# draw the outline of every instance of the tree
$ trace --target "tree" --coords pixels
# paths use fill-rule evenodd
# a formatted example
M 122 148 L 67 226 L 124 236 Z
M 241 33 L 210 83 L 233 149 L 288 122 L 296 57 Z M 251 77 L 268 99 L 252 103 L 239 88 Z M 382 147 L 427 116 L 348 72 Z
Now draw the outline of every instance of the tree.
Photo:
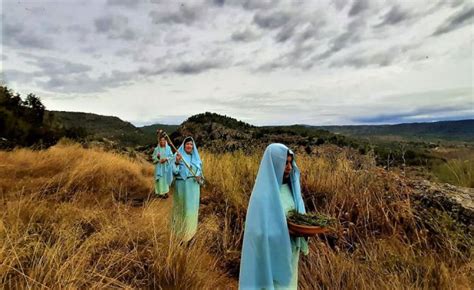
M 42 103 L 40 99 L 33 94 L 29 93 L 31 94 L 28 94 L 24 103 L 30 110 L 29 115 L 31 121 L 35 124 L 42 124 L 45 110 L 45 106 Z

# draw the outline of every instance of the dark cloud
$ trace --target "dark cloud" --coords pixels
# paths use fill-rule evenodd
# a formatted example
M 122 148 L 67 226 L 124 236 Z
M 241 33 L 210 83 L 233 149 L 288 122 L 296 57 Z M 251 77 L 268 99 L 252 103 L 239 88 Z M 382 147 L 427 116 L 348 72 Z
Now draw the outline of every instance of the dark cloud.
M 15 82 L 23 84 L 32 83 L 33 79 L 41 75 L 37 72 L 27 72 L 21 71 L 14 69 L 7 69 L 2 72 L 2 78 L 5 83 L 8 84 L 11 82 Z
M 91 66 L 78 63 L 74 63 L 69 61 L 56 58 L 48 57 L 39 57 L 32 61 L 28 61 L 26 62 L 35 65 L 45 73 L 45 75 L 63 75 L 80 73 L 87 72 L 92 70 Z
M 242 2 L 242 4 L 243 8 L 249 10 L 255 10 L 266 9 L 277 6 L 278 5 L 280 1 L 278 0 L 245 0 L 240 2 Z
M 225 4 L 225 0 L 212 0 L 213 3 L 218 6 L 223 6 Z
M 136 72 L 125 72 L 114 70 L 109 73 L 96 76 L 92 74 L 92 67 L 87 65 L 72 62 L 62 59 L 50 57 L 46 57 L 23 53 L 22 56 L 29 59 L 26 62 L 36 67 L 38 70 L 31 72 L 27 72 L 16 70 L 5 70 L 4 75 L 7 82 L 18 82 L 24 84 L 28 83 L 31 84 L 33 83 L 45 90 L 50 92 L 73 93 L 90 93 L 103 92 L 110 88 L 116 87 L 131 83 L 136 77 Z
M 234 31 L 236 32 L 232 33 L 231 38 L 233 41 L 240 42 L 249 42 L 258 39 L 258 35 L 254 32 L 249 29 L 247 29 L 240 31 Z
M 372 65 L 380 66 L 381 67 L 391 65 L 395 60 L 398 56 L 393 50 L 387 50 L 389 51 L 372 54 L 366 55 L 351 55 L 347 57 L 340 60 L 334 61 L 330 63 L 330 67 L 348 67 L 361 68 L 366 67 Z
M 138 73 L 146 76 L 161 75 L 167 73 L 172 73 L 186 75 L 193 75 L 202 73 L 213 69 L 217 69 L 222 68 L 230 64 L 228 61 L 217 57 L 218 58 L 210 58 L 201 60 L 189 61 L 177 61 L 172 63 L 168 62 L 163 62 L 162 60 L 158 60 L 155 62 L 159 65 L 154 68 L 143 68 L 139 69 Z
M 129 8 L 135 8 L 142 1 L 138 0 L 107 0 L 107 4 L 113 6 L 123 6 Z
M 118 87 L 129 84 L 134 80 L 135 72 L 130 72 L 112 71 L 111 73 L 105 74 L 105 73 L 97 77 L 85 73 L 81 73 L 68 75 L 56 75 L 52 76 L 46 81 L 36 81 L 37 85 L 44 89 L 52 92 L 71 93 L 92 93 L 103 92 L 110 88 Z
M 205 7 L 197 5 L 191 5 L 180 3 L 182 4 L 177 4 L 178 8 L 163 10 L 155 10 L 150 12 L 149 16 L 154 24 L 179 24 L 190 25 L 192 24 L 202 17 L 205 12 Z
M 369 5 L 368 0 L 355 0 L 348 13 L 350 17 L 351 16 L 355 16 L 359 14 L 364 12 L 369 9 Z
M 82 26 L 78 24 L 72 24 L 74 25 L 69 25 L 66 29 L 66 31 L 70 33 L 74 33 L 78 35 L 78 41 L 82 43 L 86 42 L 87 38 L 91 33 L 91 30 Z
M 320 61 L 326 59 L 330 57 L 334 54 L 353 44 L 358 42 L 361 40 L 366 28 L 366 21 L 364 17 L 359 17 L 349 22 L 345 31 L 332 40 L 330 42 L 329 47 L 325 52 L 318 55 L 313 58 L 313 61 Z
M 277 69 L 286 68 L 298 68 L 304 70 L 310 69 L 314 64 L 311 59 L 311 57 L 315 49 L 314 45 L 310 44 L 296 43 L 293 49 L 279 57 L 278 57 L 271 62 L 264 64 L 257 69 L 257 71 L 272 71 Z
M 443 24 L 439 26 L 433 35 L 439 35 L 447 33 L 457 29 L 468 25 L 472 25 L 474 16 L 474 5 L 464 7 L 446 20 Z
M 278 0 L 208 0 L 208 2 L 209 2 L 215 6 L 222 7 L 225 5 L 236 7 L 241 7 L 249 11 L 266 9 L 278 6 L 278 5 L 280 1 Z
M 213 69 L 223 67 L 224 63 L 221 62 L 216 60 L 204 60 L 206 61 L 194 62 L 185 62 L 177 64 L 174 68 L 172 68 L 173 72 L 180 74 L 197 74 Z
M 348 3 L 348 1 L 346 0 L 333 0 L 332 2 L 336 8 L 336 9 L 340 11 L 341 10 L 343 10 Z
M 275 30 L 276 32 L 274 38 L 276 42 L 284 43 L 290 40 L 294 40 L 294 46 L 300 45 L 300 43 L 310 39 L 318 39 L 320 34 L 321 29 L 326 23 L 323 15 L 316 11 L 312 11 L 312 13 L 303 14 L 287 11 L 262 11 L 255 14 L 252 22 L 257 25 L 259 28 L 267 30 Z
M 276 29 L 281 27 L 285 25 L 290 21 L 291 17 L 291 16 L 288 12 L 278 11 L 276 12 L 259 12 L 254 15 L 253 22 L 258 26 L 263 29 Z
M 49 37 L 45 35 L 40 37 L 33 31 L 27 31 L 23 24 L 10 24 L 4 20 L 3 29 L 3 44 L 14 48 L 37 49 L 52 49 L 54 46 L 53 40 Z
M 96 32 L 105 34 L 111 39 L 116 39 L 133 40 L 138 37 L 136 33 L 130 28 L 128 26 L 129 19 L 122 15 L 108 15 L 103 17 L 96 19 L 94 23 L 95 24 Z
M 472 119 L 472 114 L 471 116 L 465 107 L 455 106 L 447 106 L 443 107 L 419 108 L 402 112 L 390 114 L 376 114 L 367 116 L 351 118 L 351 121 L 355 123 L 372 124 L 393 124 L 400 123 L 423 122 L 437 121 L 441 120 Z
M 379 27 L 391 25 L 395 25 L 400 23 L 411 18 L 411 15 L 406 11 L 400 10 L 402 9 L 398 6 L 396 5 L 391 8 L 391 9 L 383 18 L 382 22 L 375 26 Z

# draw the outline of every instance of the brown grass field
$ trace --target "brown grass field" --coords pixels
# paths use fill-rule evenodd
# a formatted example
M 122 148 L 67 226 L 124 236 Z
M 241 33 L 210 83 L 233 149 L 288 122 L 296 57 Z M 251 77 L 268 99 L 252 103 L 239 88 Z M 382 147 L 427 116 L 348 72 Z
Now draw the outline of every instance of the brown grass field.
M 23 149 L 0 153 L 0 199 L 2 206 L 0 217 L 0 288 L 145 288 L 168 289 L 236 289 L 246 208 L 261 157 L 259 153 L 249 156 L 242 153 L 213 154 L 201 152 L 207 184 L 202 190 L 199 232 L 192 244 L 182 244 L 170 234 L 168 225 L 172 201 L 149 198 L 153 184 L 153 166 L 142 158 L 133 158 L 96 148 L 86 149 L 75 143 L 62 142 L 48 150 L 38 151 Z M 310 254 L 300 260 L 299 289 L 473 289 L 474 273 L 472 238 L 444 213 L 422 208 L 410 199 L 411 191 L 405 180 L 397 175 L 377 168 L 370 156 L 358 156 L 346 151 L 335 151 L 330 148 L 312 156 L 297 156 L 297 162 L 302 172 L 302 188 L 308 210 L 317 210 L 336 217 L 339 222 L 335 232 L 310 240 Z M 130 201 L 143 199 L 143 203 L 138 205 Z

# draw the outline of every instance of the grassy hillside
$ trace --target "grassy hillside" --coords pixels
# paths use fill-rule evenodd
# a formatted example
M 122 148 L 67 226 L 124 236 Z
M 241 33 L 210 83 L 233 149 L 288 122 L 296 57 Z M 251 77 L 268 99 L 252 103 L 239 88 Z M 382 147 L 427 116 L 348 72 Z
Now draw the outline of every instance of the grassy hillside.
M 96 149 L 86 149 L 74 144 L 61 143 L 47 150 L 37 151 L 22 149 L 0 153 L 0 198 L 5 206 L 0 213 L 0 288 L 116 288 L 211 289 L 236 289 L 244 221 L 249 198 L 262 154 L 245 155 L 240 152 L 217 154 L 201 151 L 208 186 L 202 188 L 198 236 L 192 244 L 183 245 L 170 234 L 168 225 L 171 200 L 148 200 L 140 207 L 135 207 L 127 201 L 146 198 L 153 188 L 153 166 L 143 161 Z M 299 155 L 297 161 L 302 173 L 302 189 L 308 210 L 324 212 L 338 219 L 337 231 L 310 240 L 310 255 L 300 260 L 300 289 L 472 289 L 472 238 L 467 235 L 465 229 L 443 211 L 421 208 L 412 198 L 412 190 L 403 178 L 375 167 L 373 159 L 368 156 L 354 155 L 346 150 L 324 151 L 314 155 Z

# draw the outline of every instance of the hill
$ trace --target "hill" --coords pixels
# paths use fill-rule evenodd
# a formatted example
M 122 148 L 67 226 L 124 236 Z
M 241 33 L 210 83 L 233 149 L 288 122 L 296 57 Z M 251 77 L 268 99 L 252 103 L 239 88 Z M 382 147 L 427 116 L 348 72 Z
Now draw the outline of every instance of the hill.
M 116 142 L 124 146 L 133 146 L 146 144 L 154 140 L 153 136 L 147 136 L 144 132 L 137 128 L 132 124 L 114 116 L 106 116 L 90 113 L 75 112 L 55 111 L 51 111 L 53 119 L 66 129 L 74 129 L 78 131 L 80 136 L 84 136 L 91 140 L 100 140 L 104 138 Z
M 312 147 L 325 143 L 337 144 L 342 146 L 350 144 L 350 140 L 343 136 L 339 136 L 324 130 L 311 130 L 300 127 L 289 126 L 287 127 L 257 127 L 230 117 L 207 112 L 206 113 L 195 115 L 183 122 L 172 136 L 178 145 L 182 141 L 185 136 L 193 136 L 198 146 L 204 147 L 214 152 L 229 152 L 240 150 L 248 153 L 258 149 L 262 149 L 270 143 L 283 143 L 295 149 L 310 152 Z
M 165 131 L 169 134 L 171 134 L 175 132 L 179 126 L 180 125 L 175 125 L 155 124 L 151 124 L 153 125 L 141 126 L 143 127 L 138 127 L 141 131 L 148 135 L 152 135 L 153 137 L 156 133 L 157 129 L 161 129 Z

